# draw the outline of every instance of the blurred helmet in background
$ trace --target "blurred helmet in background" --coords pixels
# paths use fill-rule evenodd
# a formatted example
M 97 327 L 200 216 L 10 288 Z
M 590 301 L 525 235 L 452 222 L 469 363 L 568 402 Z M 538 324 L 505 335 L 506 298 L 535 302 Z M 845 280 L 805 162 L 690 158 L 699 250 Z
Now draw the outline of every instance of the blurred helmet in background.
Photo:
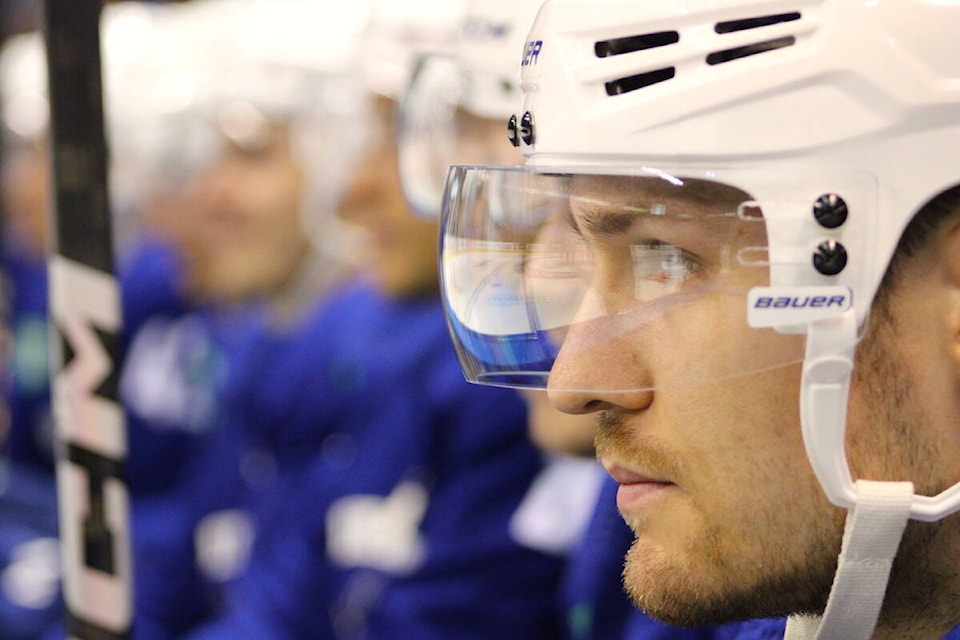
M 400 120 L 399 143 L 399 167 L 406 196 L 415 213 L 425 217 L 439 217 L 447 168 L 453 164 L 502 164 L 520 162 L 521 156 L 508 142 L 506 123 L 519 106 L 522 97 L 519 86 L 519 61 L 527 33 L 543 0 L 469 0 L 459 26 L 456 45 L 445 52 L 437 52 L 420 57 L 403 100 Z

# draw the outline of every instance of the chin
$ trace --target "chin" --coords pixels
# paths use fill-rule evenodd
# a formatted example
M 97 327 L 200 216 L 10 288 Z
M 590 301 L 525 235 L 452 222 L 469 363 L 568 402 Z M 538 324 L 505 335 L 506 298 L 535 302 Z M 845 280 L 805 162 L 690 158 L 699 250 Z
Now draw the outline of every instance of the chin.
M 388 276 L 381 276 L 376 279 L 376 287 L 386 296 L 392 298 L 404 298 L 409 296 L 412 290 L 408 284 L 393 279 Z
M 648 555 L 634 544 L 627 556 L 623 577 L 626 591 L 635 605 L 651 617 L 666 624 L 682 627 L 694 627 L 718 625 L 737 619 L 734 611 L 720 603 L 716 591 L 710 583 L 710 578 L 702 572 L 680 567 L 673 563 L 659 562 Z
M 740 613 L 732 601 L 742 599 L 731 592 L 745 588 L 749 578 L 735 569 L 736 559 L 724 554 L 716 532 L 705 526 L 699 518 L 683 509 L 647 513 L 645 518 L 625 517 L 635 534 L 635 539 L 626 555 L 623 571 L 623 582 L 626 591 L 636 606 L 657 620 L 675 626 L 707 626 L 724 623 L 737 618 Z M 728 578 L 732 573 L 738 574 L 736 582 Z
M 792 612 L 821 613 L 833 578 L 828 562 L 821 567 L 817 561 L 799 568 L 779 564 L 776 557 L 763 556 L 751 559 L 721 555 L 718 547 L 709 541 L 709 534 L 687 539 L 687 545 L 697 545 L 684 551 L 655 545 L 641 537 L 635 540 L 627 554 L 623 574 L 624 587 L 634 604 L 652 618 L 669 625 L 684 627 L 716 626 L 744 620 L 785 616 Z M 763 566 L 760 573 L 750 571 L 749 566 Z
M 375 276 L 376 287 L 385 295 L 392 298 L 409 298 L 434 296 L 439 294 L 438 284 L 433 273 L 430 278 L 422 278 L 414 277 L 400 269 L 390 272 L 378 271 Z

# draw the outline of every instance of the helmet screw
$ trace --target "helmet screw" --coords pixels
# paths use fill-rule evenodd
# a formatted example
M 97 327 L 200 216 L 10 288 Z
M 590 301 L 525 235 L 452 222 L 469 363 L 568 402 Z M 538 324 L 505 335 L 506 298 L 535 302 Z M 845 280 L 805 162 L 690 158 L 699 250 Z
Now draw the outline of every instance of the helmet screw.
M 533 118 L 532 114 L 528 111 L 521 116 L 519 129 L 520 139 L 528 146 L 533 145 L 535 140 Z
M 520 147 L 520 142 L 518 128 L 518 120 L 516 114 L 510 116 L 507 127 L 508 131 L 508 139 L 514 147 Z
M 826 228 L 833 229 L 839 227 L 846 221 L 848 214 L 848 208 L 846 202 L 838 195 L 833 193 L 829 193 L 820 196 L 813 204 L 813 214 L 819 224 Z
M 838 274 L 845 268 L 847 261 L 847 252 L 844 246 L 840 243 L 834 240 L 826 240 L 817 246 L 813 254 L 813 264 L 817 271 L 824 275 L 832 276 Z

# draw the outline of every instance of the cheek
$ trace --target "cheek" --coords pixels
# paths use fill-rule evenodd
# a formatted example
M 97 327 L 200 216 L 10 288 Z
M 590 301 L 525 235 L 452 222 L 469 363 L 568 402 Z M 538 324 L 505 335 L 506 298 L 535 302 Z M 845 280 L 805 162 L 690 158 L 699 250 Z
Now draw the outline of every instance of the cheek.
M 858 349 L 847 422 L 847 450 L 852 472 L 855 478 L 914 482 L 918 494 L 934 495 L 960 481 L 960 431 L 955 427 L 960 421 L 960 395 L 957 391 L 954 364 L 948 354 L 954 335 L 944 310 L 935 303 L 943 299 L 924 286 L 932 279 L 917 277 L 918 286 L 903 294 L 903 303 L 894 307 L 893 320 L 881 320 L 880 314 L 875 315 Z
M 685 471 L 700 493 L 711 498 L 703 504 L 727 504 L 731 499 L 754 502 L 769 494 L 776 502 L 792 492 L 798 476 L 814 480 L 803 446 L 799 415 L 800 366 L 790 366 L 758 374 L 729 379 L 710 385 L 696 385 L 681 398 L 666 403 L 671 394 L 662 392 L 668 424 L 682 425 L 682 446 L 690 452 Z
M 765 403 L 770 393 L 775 393 L 779 402 L 788 397 L 792 405 L 784 407 L 772 404 L 770 418 L 783 411 L 797 412 L 800 383 L 799 364 L 803 361 L 805 345 L 802 336 L 780 335 L 771 330 L 750 328 L 746 322 L 746 297 L 707 290 L 706 294 L 669 311 L 653 326 L 643 355 L 661 386 L 683 386 L 692 382 L 707 387 L 716 385 L 712 393 L 717 397 L 720 407 L 731 404 L 730 412 L 751 413 L 746 401 L 737 398 L 751 398 L 750 403 Z
M 270 174 L 266 174 L 258 185 L 257 196 L 251 199 L 257 203 L 256 209 L 261 224 L 273 224 L 290 225 L 299 219 L 302 200 L 302 188 L 298 181 L 293 180 L 289 177 L 282 174 L 271 177 Z

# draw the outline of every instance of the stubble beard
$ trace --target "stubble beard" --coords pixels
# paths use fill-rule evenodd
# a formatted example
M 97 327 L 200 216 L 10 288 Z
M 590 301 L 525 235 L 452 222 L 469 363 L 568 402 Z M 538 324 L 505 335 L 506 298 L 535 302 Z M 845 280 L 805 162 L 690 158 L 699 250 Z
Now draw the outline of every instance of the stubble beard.
M 873 409 L 866 422 L 886 425 L 880 440 L 874 440 L 874 448 L 886 453 L 886 477 L 913 480 L 917 494 L 935 495 L 949 488 L 954 480 L 936 475 L 937 464 L 931 463 L 940 457 L 937 449 L 916 436 L 935 421 L 919 399 L 915 383 L 908 373 L 907 361 L 898 347 L 896 320 L 887 307 L 882 306 L 874 311 L 869 330 L 858 350 L 853 381 L 863 398 L 863 405 Z M 955 520 L 948 519 L 934 522 L 909 521 L 894 560 L 877 629 L 895 630 L 892 637 L 907 637 L 908 629 L 917 635 L 928 629 L 930 637 L 940 637 L 960 619 L 960 613 L 955 604 L 960 596 L 958 569 L 950 559 L 956 557 Z
M 736 549 L 731 552 L 720 531 L 705 528 L 702 535 L 692 537 L 688 546 L 677 558 L 670 558 L 661 550 L 654 550 L 645 542 L 642 532 L 638 533 L 625 559 L 623 578 L 627 592 L 636 606 L 655 619 L 671 625 L 688 627 L 717 625 L 735 621 L 800 613 L 818 614 L 823 610 L 836 567 L 836 560 L 839 544 L 811 544 L 808 552 L 799 556 L 785 554 L 773 544 L 754 546 L 752 557 L 744 558 Z M 758 531 L 755 537 L 761 540 L 768 536 L 771 541 L 783 538 Z
M 808 527 L 808 538 L 794 539 L 794 530 L 803 530 L 785 513 L 753 512 L 749 540 L 743 540 L 742 526 L 733 531 L 719 522 L 710 522 L 702 515 L 710 511 L 694 507 L 696 518 L 688 529 L 671 536 L 676 546 L 666 549 L 651 541 L 644 517 L 627 516 L 626 521 L 636 536 L 626 556 L 622 576 L 625 590 L 636 606 L 655 619 L 676 626 L 711 626 L 739 620 L 786 615 L 793 612 L 818 613 L 823 610 L 836 567 L 843 516 L 821 501 L 819 510 L 809 508 L 802 510 L 815 520 L 825 518 L 833 520 L 828 526 Z M 600 427 L 607 435 L 605 446 L 631 451 L 630 437 L 616 415 L 605 413 L 600 416 Z M 753 481 L 758 484 L 754 491 L 763 492 L 762 480 L 783 470 L 767 469 L 758 472 Z M 783 510 L 795 508 L 803 493 L 798 493 L 795 501 L 782 505 Z M 743 518 L 751 518 L 751 512 L 745 510 Z
M 807 521 L 793 533 L 781 523 L 777 513 L 766 513 L 752 530 L 754 541 L 769 540 L 765 545 L 730 539 L 729 532 L 700 518 L 697 535 L 690 536 L 685 548 L 671 556 L 644 539 L 645 522 L 627 519 L 636 537 L 625 559 L 623 581 L 627 593 L 638 607 L 661 622 L 678 626 L 710 626 L 739 620 L 800 614 L 822 615 L 836 571 L 844 512 L 813 511 L 814 518 L 824 521 L 817 525 Z M 894 630 L 892 637 L 907 637 L 897 630 L 930 631 L 930 637 L 939 637 L 960 619 L 955 603 L 960 596 L 960 572 L 949 559 L 958 551 L 949 521 L 909 522 L 894 563 L 878 629 Z M 866 338 L 858 352 L 854 378 L 872 411 L 865 421 L 873 425 L 887 424 L 887 440 L 875 443 L 888 457 L 889 473 L 920 469 L 917 491 L 930 496 L 949 487 L 951 480 L 924 475 L 922 461 L 936 460 L 938 454 L 916 438 L 916 429 L 932 419 L 919 403 L 901 354 L 884 326 Z M 801 553 L 794 545 L 789 555 L 778 543 L 790 545 L 803 530 L 811 532 Z M 745 544 L 756 550 L 749 558 L 739 553 Z M 758 473 L 757 478 L 769 477 L 778 470 L 768 469 Z M 789 510 L 794 505 L 782 504 L 780 509 Z M 610 424 L 610 416 L 600 419 Z

